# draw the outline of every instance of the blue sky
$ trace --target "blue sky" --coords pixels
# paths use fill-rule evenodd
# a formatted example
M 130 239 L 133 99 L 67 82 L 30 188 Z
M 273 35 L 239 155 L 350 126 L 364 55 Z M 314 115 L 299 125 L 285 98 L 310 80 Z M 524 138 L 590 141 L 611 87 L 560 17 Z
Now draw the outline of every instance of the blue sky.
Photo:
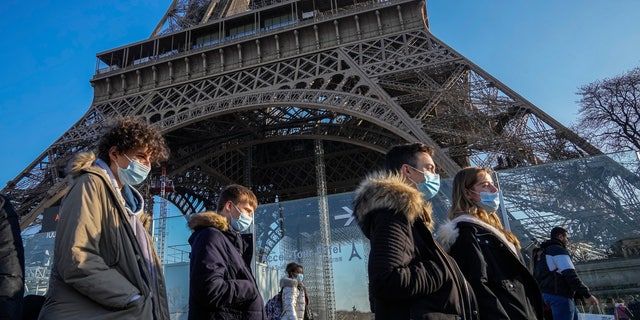
M 578 97 L 574 94 L 580 86 L 600 79 L 614 76 L 640 65 L 640 0 L 573 0 L 521 1 L 433 0 L 427 2 L 432 33 L 463 55 L 565 125 L 571 124 L 576 118 Z M 89 81 L 95 71 L 96 53 L 148 38 L 172 0 L 157 1 L 143 0 L 81 1 L 77 0 L 59 1 L 42 0 L 36 3 L 14 0 L 2 0 L 0 4 L 0 27 L 3 43 L 0 53 L 3 75 L 0 79 L 0 136 L 4 145 L 0 157 L 0 186 L 14 178 L 89 110 L 93 95 Z

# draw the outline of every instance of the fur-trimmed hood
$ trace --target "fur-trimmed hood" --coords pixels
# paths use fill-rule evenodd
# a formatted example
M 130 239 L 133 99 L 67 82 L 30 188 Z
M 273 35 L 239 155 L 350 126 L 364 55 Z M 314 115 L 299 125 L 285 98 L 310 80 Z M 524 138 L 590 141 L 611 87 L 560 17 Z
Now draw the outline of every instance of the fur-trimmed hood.
M 404 214 L 406 215 L 408 221 L 413 222 L 418 217 L 425 214 L 429 217 L 431 216 L 431 202 L 425 202 L 422 193 L 415 188 L 405 182 L 404 178 L 400 174 L 396 174 L 384 172 L 374 172 L 366 177 L 360 184 L 355 192 L 354 207 L 354 214 L 364 233 L 368 238 L 368 226 L 370 218 L 369 213 L 378 209 L 385 209 Z
M 213 227 L 223 232 L 229 230 L 229 223 L 226 217 L 212 211 L 207 211 L 205 212 L 193 214 L 188 217 L 188 227 L 195 231 L 195 230 L 207 227 Z
M 280 281 L 280 286 L 281 288 L 288 287 L 297 287 L 299 282 L 295 279 L 286 277 L 282 277 Z
M 467 214 L 456 217 L 452 220 L 446 220 L 437 230 L 436 239 L 440 244 L 443 249 L 447 252 L 449 252 L 451 248 L 456 241 L 459 235 L 459 230 L 457 226 L 458 222 L 465 222 L 475 224 L 487 230 L 501 241 L 512 251 L 514 255 L 518 256 L 515 246 L 507 239 L 501 231 L 477 218 Z
M 117 183 L 112 173 L 108 172 L 105 168 L 108 168 L 106 163 L 104 161 L 102 166 L 96 165 L 96 161 L 100 161 L 93 152 L 81 152 L 74 155 L 68 163 L 65 169 L 66 178 L 70 186 L 79 176 L 89 172 L 100 175 L 106 178 L 106 181 L 110 181 L 111 185 L 116 185 Z
M 67 164 L 65 171 L 67 175 L 72 179 L 74 179 L 81 174 L 83 170 L 90 168 L 97 159 L 96 155 L 92 152 L 80 152 L 73 156 L 73 157 Z

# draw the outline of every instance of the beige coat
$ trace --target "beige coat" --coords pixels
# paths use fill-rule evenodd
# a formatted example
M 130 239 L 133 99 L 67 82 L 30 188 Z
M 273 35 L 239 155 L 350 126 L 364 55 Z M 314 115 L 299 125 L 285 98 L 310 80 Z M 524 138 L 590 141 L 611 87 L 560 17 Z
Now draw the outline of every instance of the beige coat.
M 144 279 L 151 279 L 149 268 L 143 261 L 140 248 L 128 218 L 138 219 L 127 213 L 106 172 L 97 166 L 91 166 L 96 157 L 91 153 L 81 153 L 70 164 L 69 174 L 73 180 L 60 209 L 60 218 L 56 232 L 54 258 L 46 300 L 39 319 L 154 319 L 169 319 L 169 315 L 164 278 L 159 260 L 153 251 L 157 282 L 156 286 L 148 286 Z M 142 296 L 135 301 L 131 301 L 137 294 Z

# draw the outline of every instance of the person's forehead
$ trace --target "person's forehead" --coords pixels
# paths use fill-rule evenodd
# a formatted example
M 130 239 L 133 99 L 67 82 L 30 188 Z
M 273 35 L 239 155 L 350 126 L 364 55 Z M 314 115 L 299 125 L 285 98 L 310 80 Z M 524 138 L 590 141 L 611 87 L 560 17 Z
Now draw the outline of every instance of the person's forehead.
M 477 183 L 482 183 L 489 182 L 493 183 L 492 175 L 487 172 L 479 172 L 477 178 Z
M 422 167 L 435 166 L 435 164 L 431 156 L 428 154 L 424 152 L 420 152 L 416 154 L 416 166 L 418 167 Z
M 237 206 L 242 208 L 245 209 L 251 209 L 249 210 L 254 211 L 256 208 L 248 201 L 239 201 L 237 205 Z
M 128 151 L 127 153 L 138 155 L 142 155 L 142 154 L 146 155 L 150 155 L 151 154 L 151 150 L 146 146 L 141 146 L 139 147 L 135 147 L 129 150 Z

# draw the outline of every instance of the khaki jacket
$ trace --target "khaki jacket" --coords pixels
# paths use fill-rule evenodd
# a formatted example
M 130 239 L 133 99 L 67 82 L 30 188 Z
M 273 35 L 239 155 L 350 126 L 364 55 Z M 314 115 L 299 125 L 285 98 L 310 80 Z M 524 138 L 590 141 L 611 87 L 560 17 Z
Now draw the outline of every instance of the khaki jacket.
M 146 279 L 152 279 L 149 269 L 142 256 L 140 247 L 130 223 L 127 219 L 138 219 L 127 213 L 118 193 L 112 186 L 109 176 L 103 169 L 92 165 L 96 157 L 91 153 L 80 153 L 69 165 L 69 175 L 73 179 L 60 209 L 60 217 L 56 232 L 54 258 L 46 300 L 38 319 L 155 319 L 169 319 L 165 283 L 160 262 L 154 249 L 153 254 L 155 266 L 156 285 L 148 285 Z M 131 301 L 136 295 L 141 295 L 139 299 Z

